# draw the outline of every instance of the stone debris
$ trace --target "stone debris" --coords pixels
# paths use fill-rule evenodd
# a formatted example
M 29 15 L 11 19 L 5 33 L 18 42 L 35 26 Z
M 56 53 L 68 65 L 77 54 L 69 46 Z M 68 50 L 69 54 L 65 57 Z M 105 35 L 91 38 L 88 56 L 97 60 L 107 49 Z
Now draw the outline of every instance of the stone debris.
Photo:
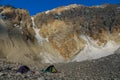
M 43 70 L 48 66 L 50 65 L 48 64 L 42 64 L 42 68 L 41 66 L 32 65 L 28 65 L 30 69 L 31 70 L 24 74 L 23 74 L 16 72 L 19 67 L 20 66 L 23 64 L 18 64 L 9 62 L 4 60 L 0 60 L 0 80 L 120 80 L 120 53 L 118 52 L 115 53 L 115 54 L 105 57 L 104 57 L 100 59 L 88 61 L 78 62 L 64 63 L 54 64 L 54 65 L 58 71 L 58 73 L 43 73 Z

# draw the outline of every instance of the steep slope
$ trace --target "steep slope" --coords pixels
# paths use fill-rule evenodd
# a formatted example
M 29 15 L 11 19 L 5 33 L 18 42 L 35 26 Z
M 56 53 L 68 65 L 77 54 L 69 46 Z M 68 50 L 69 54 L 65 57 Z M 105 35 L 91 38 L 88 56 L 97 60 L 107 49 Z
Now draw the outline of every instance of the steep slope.
M 8 6 L 1 6 L 0 9 L 0 57 L 2 57 L 6 58 L 11 61 L 26 63 L 30 62 L 31 63 L 38 63 L 42 62 L 51 63 L 59 62 L 76 61 L 80 61 L 88 59 L 94 59 L 106 56 L 114 53 L 120 46 L 120 5 L 110 5 L 94 6 L 90 7 L 79 5 L 74 4 L 74 5 L 65 6 L 61 7 L 55 9 L 40 13 L 34 16 L 30 16 L 28 11 L 23 9 L 18 9 Z
M 54 56 L 58 56 L 60 57 L 60 55 L 57 55 L 56 52 L 57 51 L 51 51 L 50 53 L 49 49 L 52 50 L 52 49 L 47 42 L 42 42 L 42 45 L 40 44 L 38 44 L 38 42 L 35 35 L 36 35 L 36 31 L 34 31 L 34 24 L 33 26 L 31 18 L 27 10 L 20 9 L 16 9 L 12 7 L 8 7 L 4 6 L 6 7 L 1 7 L 1 20 L 0 18 L 1 38 L 3 35 L 3 37 L 0 42 L 0 52 L 2 56 L 0 57 L 4 57 L 11 61 L 19 62 L 21 63 L 25 63 L 29 64 L 30 63 L 32 64 L 38 62 L 51 62 L 50 58 L 54 59 L 52 61 L 56 62 L 60 62 L 56 59 L 60 59 L 57 57 Z M 48 50 L 49 52 L 46 52 L 46 48 Z M 42 46 L 44 43 L 45 47 L 43 46 Z M 40 35 L 38 34 L 37 34 L 38 36 Z M 41 55 L 46 55 L 44 56 Z M 44 58 L 44 57 L 45 57 L 45 61 Z M 51 58 L 50 56 L 51 54 Z
M 1 7 L 1 17 L 2 19 L 0 21 L 1 34 L 0 37 L 3 36 L 0 40 L 0 53 L 5 55 L 4 56 L 4 57 L 11 61 L 14 61 L 26 63 L 30 62 L 33 63 L 34 59 L 33 61 L 34 54 L 32 53 L 35 53 L 32 48 L 32 42 L 33 44 L 34 39 L 34 35 L 33 37 L 34 32 L 31 28 L 31 19 L 28 12 L 26 10 L 20 9 L 15 9 L 11 7 Z M 25 40 L 28 40 L 28 38 L 31 43 L 31 44 L 28 44 L 29 42 Z
M 36 26 L 40 29 L 39 33 L 43 38 L 47 38 L 51 44 L 54 48 L 54 49 L 58 50 L 63 57 L 68 60 L 71 59 L 72 59 L 79 53 L 80 53 L 78 56 L 79 60 L 78 61 L 85 57 L 85 59 L 93 59 L 94 57 L 97 58 L 114 53 L 114 52 L 120 45 L 120 35 L 119 37 L 120 29 L 120 5 L 106 5 L 90 7 L 83 6 L 74 4 L 74 5 L 60 7 L 55 9 L 38 14 L 34 17 Z
M 120 63 L 119 65 L 120 61 L 120 48 L 114 53 L 116 54 L 109 55 L 109 56 L 94 60 L 90 60 L 89 62 L 89 60 L 81 62 L 72 62 L 64 64 L 57 64 L 55 65 L 59 71 L 60 69 L 61 71 L 62 72 L 64 77 L 63 77 L 64 79 L 73 80 L 81 80 L 79 79 L 84 80 L 116 80 L 114 79 L 119 80 L 120 78 Z M 58 80 L 59 79 L 58 75 L 53 77 L 55 78 L 54 79 Z

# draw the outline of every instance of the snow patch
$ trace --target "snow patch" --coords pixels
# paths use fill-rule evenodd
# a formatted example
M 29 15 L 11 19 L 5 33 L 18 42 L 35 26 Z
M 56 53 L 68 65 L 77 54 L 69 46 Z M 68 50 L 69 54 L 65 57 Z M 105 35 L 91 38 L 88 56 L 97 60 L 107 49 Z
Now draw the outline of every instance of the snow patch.
M 12 25 L 17 28 L 19 28 L 21 26 L 17 24 Z
M 42 43 L 44 41 L 48 41 L 48 38 L 42 38 L 44 37 L 40 36 L 39 31 L 40 33 L 40 29 L 37 28 L 34 22 L 34 18 L 32 17 L 31 16 L 32 21 L 33 29 L 34 30 L 36 35 L 35 36 L 38 42 L 38 43 Z
M 98 8 L 104 8 L 104 7 L 100 5 L 98 5 L 94 7 Z
M 120 46 L 120 45 L 118 45 L 113 41 L 108 41 L 106 45 L 104 46 L 98 46 L 96 42 L 94 43 L 92 42 L 95 42 L 88 37 L 89 36 L 82 35 L 81 38 L 83 38 L 86 42 L 85 48 L 71 61 L 77 61 L 77 62 L 85 60 L 98 59 L 99 58 L 113 54 Z
M 21 27 L 22 21 L 20 21 L 20 25 L 16 24 L 12 25 L 15 27 L 21 30 L 22 30 L 22 25 Z
M 51 9 L 53 10 L 49 10 L 45 11 L 45 14 L 49 14 L 47 13 L 57 10 L 55 9 Z
M 104 8 L 108 5 L 97 5 L 96 6 L 92 6 L 89 8 Z
M 71 5 L 65 6 L 65 8 L 66 10 L 72 8 L 78 7 L 79 6 L 83 6 L 81 5 L 73 4 Z
M 22 35 L 23 33 L 22 28 L 21 23 L 22 25 L 22 21 L 21 20 L 19 25 L 17 24 L 12 25 L 19 30 Z
M 45 12 L 47 14 L 51 11 L 49 10 Z

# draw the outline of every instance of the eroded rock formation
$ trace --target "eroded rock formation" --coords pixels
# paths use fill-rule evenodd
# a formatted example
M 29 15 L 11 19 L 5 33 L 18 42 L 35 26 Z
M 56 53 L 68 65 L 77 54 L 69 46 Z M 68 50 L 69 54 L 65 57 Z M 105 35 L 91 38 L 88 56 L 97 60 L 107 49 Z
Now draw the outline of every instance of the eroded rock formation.
M 74 4 L 74 5 L 65 6 L 61 7 L 48 11 L 37 14 L 34 16 L 30 16 L 28 11 L 23 9 L 16 9 L 12 7 L 7 7 L 5 6 L 0 8 L 0 18 L 1 16 L 0 25 L 0 37 L 1 35 L 0 42 L 0 54 L 9 60 L 21 62 L 49 62 L 53 63 L 54 62 L 75 61 L 79 61 L 89 59 L 94 59 L 112 54 L 114 53 L 114 51 L 118 49 L 120 45 L 120 5 L 108 5 L 94 6 L 90 7 L 79 5 Z

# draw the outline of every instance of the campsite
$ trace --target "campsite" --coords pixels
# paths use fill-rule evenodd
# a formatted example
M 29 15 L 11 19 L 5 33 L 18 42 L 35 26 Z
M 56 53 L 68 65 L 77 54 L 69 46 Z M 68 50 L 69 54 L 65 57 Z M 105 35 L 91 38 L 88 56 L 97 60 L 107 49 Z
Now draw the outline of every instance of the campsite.
M 120 78 L 120 64 L 117 63 L 120 63 L 120 53 L 116 53 L 116 54 L 108 56 L 108 57 L 103 58 L 95 60 L 89 61 L 78 62 L 64 63 L 54 64 L 54 66 L 50 64 L 40 64 L 39 67 L 35 65 L 27 65 L 27 67 L 23 64 L 14 63 L 8 62 L 4 60 L 0 60 L 0 80 L 82 80 L 86 79 L 87 80 L 93 78 L 91 79 L 98 80 L 110 80 L 116 78 L 114 79 L 119 80 Z M 21 73 L 22 69 L 24 71 Z M 53 67 L 53 71 L 52 73 L 52 69 Z M 16 72 L 19 71 L 21 72 Z M 25 70 L 25 73 L 23 73 L 24 72 Z M 111 66 L 112 65 L 114 66 Z
M 120 0 L 0 0 L 0 80 L 120 80 Z

